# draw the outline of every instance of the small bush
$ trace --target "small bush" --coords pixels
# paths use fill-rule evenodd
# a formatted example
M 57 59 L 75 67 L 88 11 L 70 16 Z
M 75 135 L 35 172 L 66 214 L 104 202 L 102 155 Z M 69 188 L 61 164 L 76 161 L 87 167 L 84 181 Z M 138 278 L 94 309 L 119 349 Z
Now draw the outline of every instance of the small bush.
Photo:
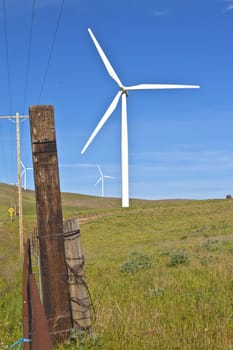
M 203 257 L 200 261 L 202 265 L 207 265 L 215 260 L 215 257 L 212 255 L 208 255 L 204 257 Z
M 139 270 L 144 269 L 149 269 L 151 266 L 151 260 L 149 256 L 138 252 L 133 252 L 129 254 L 130 259 L 121 265 L 121 271 L 124 272 L 129 273 L 133 273 Z
M 169 266 L 171 267 L 179 265 L 184 265 L 188 263 L 189 262 L 189 258 L 187 254 L 183 251 L 178 250 L 174 252 L 170 255 L 170 261 L 168 265 Z
M 72 329 L 71 332 L 69 340 L 68 340 L 62 345 L 57 348 L 57 350 L 63 350 L 67 349 L 72 350 L 81 350 L 83 349 L 98 350 L 102 348 L 102 343 L 98 335 L 93 334 L 89 334 L 87 331 L 83 330 L 76 329 Z
M 202 247 L 206 249 L 207 251 L 211 252 L 215 251 L 219 249 L 219 239 L 217 238 L 210 238 L 208 239 L 204 242 L 202 243 Z
M 161 249 L 158 251 L 158 255 L 161 257 L 165 256 L 169 256 L 170 255 L 170 251 L 166 249 Z

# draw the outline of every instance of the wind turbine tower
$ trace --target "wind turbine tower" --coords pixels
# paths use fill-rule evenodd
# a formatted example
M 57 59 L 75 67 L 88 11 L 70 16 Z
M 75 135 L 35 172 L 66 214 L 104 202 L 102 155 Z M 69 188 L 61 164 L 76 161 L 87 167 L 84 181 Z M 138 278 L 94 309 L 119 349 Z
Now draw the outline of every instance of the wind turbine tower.
M 116 73 L 107 57 L 101 47 L 90 28 L 88 30 L 90 35 L 99 54 L 104 64 L 106 69 L 109 74 L 119 87 L 119 90 L 108 108 L 94 130 L 81 152 L 83 154 L 102 127 L 111 115 L 116 108 L 118 103 L 121 97 L 122 102 L 121 123 L 121 152 L 122 174 L 122 207 L 129 207 L 129 186 L 128 163 L 128 140 L 127 117 L 127 109 L 126 98 L 128 95 L 128 91 L 135 90 L 146 90 L 169 89 L 182 89 L 199 88 L 199 85 L 156 84 L 143 84 L 128 86 L 123 85 Z

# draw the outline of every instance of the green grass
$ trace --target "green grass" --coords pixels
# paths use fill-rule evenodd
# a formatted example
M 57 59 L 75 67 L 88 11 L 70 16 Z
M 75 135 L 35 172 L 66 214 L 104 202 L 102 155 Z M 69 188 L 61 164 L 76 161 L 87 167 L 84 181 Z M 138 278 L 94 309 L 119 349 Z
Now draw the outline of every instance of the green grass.
M 22 305 L 22 297 L 21 293 L 22 287 L 22 260 L 19 256 L 18 237 L 11 229 L 5 228 L 0 222 L 0 350 L 7 349 L 9 345 L 17 339 L 22 337 L 22 315 L 21 311 Z
M 147 350 L 155 349 L 163 350 L 222 350 L 233 349 L 233 202 L 228 200 L 182 201 L 132 201 L 130 209 L 120 209 L 120 200 L 66 194 L 62 194 L 64 218 L 78 217 L 80 221 L 82 245 L 85 258 L 85 272 L 94 307 L 92 324 L 93 334 L 89 336 L 81 332 L 74 332 L 69 343 L 59 347 L 61 349 Z M 0 196 L 0 214 L 4 219 L 0 225 L 1 278 L 0 279 L 1 293 L 0 340 L 0 350 L 4 349 L 4 343 L 9 345 L 22 336 L 21 297 L 21 276 L 22 260 L 18 255 L 17 216 L 12 224 L 7 219 L 7 200 L 2 201 Z M 35 207 L 33 192 L 26 192 L 24 196 L 24 217 L 27 233 L 36 225 Z
M 232 299 L 233 279 L 232 275 L 233 241 L 232 202 L 222 201 L 197 201 L 153 202 L 149 208 L 134 208 L 124 211 L 119 211 L 113 216 L 104 217 L 82 225 L 82 238 L 86 259 L 86 273 L 96 306 L 96 315 L 95 330 L 101 337 L 104 349 L 233 349 L 232 331 L 233 327 Z M 150 258 L 151 266 L 145 269 L 132 269 L 132 273 L 121 271 L 124 264 L 129 261 L 133 251 Z M 180 263 L 174 263 L 181 257 Z

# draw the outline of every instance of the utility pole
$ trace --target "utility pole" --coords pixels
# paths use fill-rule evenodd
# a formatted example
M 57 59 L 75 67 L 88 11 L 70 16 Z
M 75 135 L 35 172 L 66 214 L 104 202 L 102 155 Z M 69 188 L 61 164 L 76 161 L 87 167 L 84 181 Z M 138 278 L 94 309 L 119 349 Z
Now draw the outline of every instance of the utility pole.
M 42 285 L 43 303 L 51 337 L 53 344 L 59 343 L 68 337 L 72 326 L 71 308 L 69 296 L 68 275 L 65 259 L 65 255 L 63 225 L 62 209 L 60 187 L 56 141 L 55 127 L 54 122 L 54 111 L 53 106 L 47 105 L 41 106 L 31 106 L 29 109 L 33 162 L 37 216 L 37 222 L 40 251 L 40 260 Z
M 20 134 L 19 119 L 19 115 L 20 114 L 16 113 L 16 130 L 17 150 L 17 163 L 18 183 L 18 199 L 19 219 L 19 226 L 20 246 L 20 254 L 23 254 L 23 215 L 22 196 L 21 177 L 21 173 L 20 162 L 21 158 L 20 157 Z
M 0 116 L 0 119 L 7 119 L 12 120 L 10 119 L 15 119 L 16 125 L 16 134 L 17 154 L 17 167 L 18 187 L 18 204 L 19 224 L 19 237 L 20 255 L 24 254 L 23 253 L 23 213 L 22 196 L 21 175 L 21 170 L 20 166 L 21 162 L 20 153 L 20 124 L 19 126 L 20 119 L 29 118 L 29 116 L 20 116 L 17 112 L 15 116 Z

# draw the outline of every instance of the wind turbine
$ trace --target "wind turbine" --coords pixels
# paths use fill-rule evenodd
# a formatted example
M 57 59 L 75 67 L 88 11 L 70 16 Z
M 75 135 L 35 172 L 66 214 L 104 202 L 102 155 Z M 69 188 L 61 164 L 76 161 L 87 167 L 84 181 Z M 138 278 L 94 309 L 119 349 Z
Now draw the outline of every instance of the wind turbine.
M 165 89 L 180 89 L 199 88 L 199 85 L 188 85 L 166 84 L 142 84 L 130 86 L 124 86 L 117 75 L 113 68 L 111 64 L 98 42 L 90 28 L 89 27 L 88 31 L 104 64 L 107 71 L 112 78 L 117 84 L 119 88 L 119 90 L 110 105 L 101 119 L 94 130 L 81 152 L 83 154 L 86 150 L 99 131 L 111 115 L 116 108 L 119 101 L 120 97 L 122 98 L 121 133 L 121 151 L 122 173 L 122 207 L 129 207 L 129 186 L 128 163 L 128 141 L 127 118 L 127 111 L 126 98 L 128 95 L 128 91 L 134 90 Z
M 99 169 L 100 176 L 96 183 L 94 184 L 96 185 L 101 181 L 102 187 L 101 194 L 103 198 L 104 196 L 104 179 L 106 178 L 110 179 L 114 179 L 114 177 L 105 175 L 103 173 L 100 166 L 98 165 L 97 164 L 98 171 Z
M 31 168 L 25 167 L 25 166 L 21 160 L 20 162 L 23 169 L 21 173 L 21 178 L 24 174 L 24 189 L 26 192 L 26 178 L 27 170 L 33 170 L 33 168 Z

